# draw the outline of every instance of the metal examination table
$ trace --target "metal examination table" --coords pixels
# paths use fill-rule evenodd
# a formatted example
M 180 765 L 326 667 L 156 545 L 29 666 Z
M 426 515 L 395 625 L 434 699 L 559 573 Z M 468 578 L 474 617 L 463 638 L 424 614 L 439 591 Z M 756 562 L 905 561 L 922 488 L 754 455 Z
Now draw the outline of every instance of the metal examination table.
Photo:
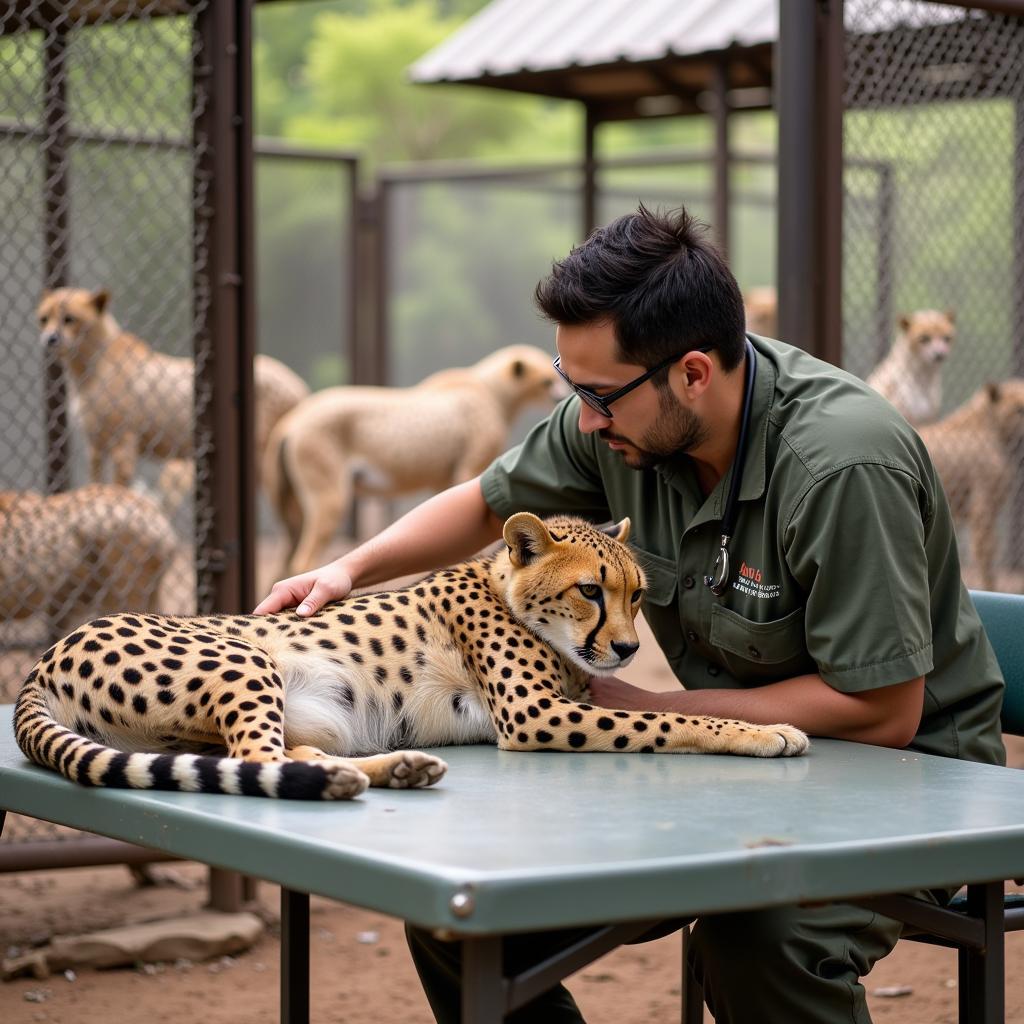
M 993 905 L 1004 879 L 1024 877 L 1024 772 L 851 743 L 817 739 L 806 757 L 778 761 L 714 756 L 502 752 L 486 745 L 438 750 L 451 768 L 435 789 L 408 792 L 373 789 L 354 802 L 313 803 L 190 794 L 86 789 L 26 762 L 13 741 L 10 706 L 0 708 L 0 808 L 159 849 L 278 883 L 282 888 L 282 1021 L 299 1024 L 309 1019 L 308 893 L 339 899 L 441 931 L 464 942 L 464 1020 L 491 1024 L 567 974 L 667 918 L 808 901 L 823 901 L 968 882 Z M 509 980 L 501 976 L 501 936 L 508 932 L 608 923 L 562 961 Z M 1002 922 L 982 955 L 971 996 L 979 1021 L 1001 1020 L 1003 991 Z

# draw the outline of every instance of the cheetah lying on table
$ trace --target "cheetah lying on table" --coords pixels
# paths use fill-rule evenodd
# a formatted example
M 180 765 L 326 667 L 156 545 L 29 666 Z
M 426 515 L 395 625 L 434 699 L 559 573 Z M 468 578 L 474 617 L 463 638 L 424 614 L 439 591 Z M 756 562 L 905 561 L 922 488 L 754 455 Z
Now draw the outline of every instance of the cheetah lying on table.
M 579 702 L 591 675 L 613 672 L 630 661 L 638 646 L 634 623 L 644 588 L 644 575 L 626 549 L 628 518 L 605 534 L 579 519 L 518 513 L 503 527 L 507 549 L 442 570 L 405 589 L 350 597 L 307 619 L 297 615 L 184 617 L 122 614 L 95 619 L 52 646 L 28 676 L 17 701 L 14 732 L 27 757 L 85 785 L 331 799 L 355 797 L 369 785 L 405 788 L 432 785 L 447 767 L 437 756 L 394 748 L 492 742 L 507 750 L 717 752 L 764 756 L 797 755 L 808 747 L 805 735 L 789 725 L 758 726 L 736 721 L 669 713 L 610 711 Z M 226 749 L 227 757 L 204 753 L 213 746 Z

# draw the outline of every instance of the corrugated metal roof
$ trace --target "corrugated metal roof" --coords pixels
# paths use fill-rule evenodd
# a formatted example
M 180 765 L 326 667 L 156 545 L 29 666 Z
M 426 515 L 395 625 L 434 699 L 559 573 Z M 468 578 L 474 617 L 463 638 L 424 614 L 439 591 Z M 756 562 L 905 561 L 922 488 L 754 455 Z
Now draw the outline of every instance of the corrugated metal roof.
M 408 69 L 411 80 L 420 83 L 470 83 L 589 101 L 610 116 L 638 116 L 637 102 L 643 97 L 676 96 L 681 112 L 700 110 L 699 93 L 708 88 L 720 53 L 728 65 L 730 88 L 768 87 L 771 83 L 771 47 L 778 33 L 778 0 L 495 0 Z M 884 32 L 897 27 L 919 27 L 950 22 L 965 17 L 963 9 L 943 3 L 923 3 L 859 7 L 856 32 Z
M 410 75 L 415 82 L 464 81 L 528 71 L 553 71 L 570 67 L 591 67 L 620 62 L 644 62 L 672 56 L 692 55 L 723 50 L 733 45 L 749 46 L 773 41 L 778 33 L 777 0 L 550 0 L 495 0 L 442 43 L 411 66 Z

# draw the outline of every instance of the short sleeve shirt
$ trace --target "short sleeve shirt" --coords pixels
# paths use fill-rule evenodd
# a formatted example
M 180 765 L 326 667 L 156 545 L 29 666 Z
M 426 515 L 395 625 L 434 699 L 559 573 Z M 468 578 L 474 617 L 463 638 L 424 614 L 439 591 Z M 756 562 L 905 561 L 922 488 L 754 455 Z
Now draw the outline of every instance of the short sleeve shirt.
M 1006 763 L 998 722 L 1004 685 L 996 659 L 962 581 L 952 518 L 938 478 L 920 438 L 892 406 L 858 379 L 789 345 L 751 335 L 757 356 L 748 443 L 742 467 L 737 524 L 729 547 L 733 585 L 719 598 L 702 582 L 717 558 L 725 497 L 735 465 L 708 496 L 702 495 L 689 456 L 679 454 L 652 470 L 633 471 L 596 435 L 579 432 L 579 399 L 568 398 L 519 445 L 498 458 L 482 475 L 483 497 L 494 512 L 503 517 L 525 510 L 541 515 L 570 511 L 594 522 L 631 518 L 631 546 L 649 578 L 643 613 L 678 679 L 688 688 L 748 688 L 815 671 L 838 692 L 856 693 L 926 676 L 923 720 L 911 747 L 925 752 L 993 763 Z

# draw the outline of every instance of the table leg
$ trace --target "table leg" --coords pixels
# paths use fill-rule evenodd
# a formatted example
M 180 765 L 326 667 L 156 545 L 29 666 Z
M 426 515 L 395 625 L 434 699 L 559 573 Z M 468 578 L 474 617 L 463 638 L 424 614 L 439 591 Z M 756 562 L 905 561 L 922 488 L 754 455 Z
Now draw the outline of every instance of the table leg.
M 462 1024 L 501 1024 L 504 1018 L 505 998 L 502 970 L 502 940 L 499 936 L 498 937 L 468 938 L 462 941 Z
M 685 926 L 681 932 L 682 939 L 681 944 L 681 1024 L 702 1024 L 704 1016 L 704 1005 L 702 988 L 690 970 L 688 963 L 688 947 L 690 939 L 691 926 Z
M 212 909 L 227 913 L 235 913 L 241 910 L 245 902 L 243 891 L 245 877 L 238 872 L 212 867 L 208 870 L 209 905 Z
M 281 887 L 281 935 L 280 972 L 281 1024 L 309 1024 L 309 895 Z
M 962 1024 L 1003 1024 L 1005 1009 L 1005 961 L 1004 952 L 1005 934 L 1002 881 L 968 885 L 968 915 L 982 919 L 985 932 L 985 942 L 982 948 L 960 948 L 958 952 L 960 985 L 959 1000 L 959 1019 Z

